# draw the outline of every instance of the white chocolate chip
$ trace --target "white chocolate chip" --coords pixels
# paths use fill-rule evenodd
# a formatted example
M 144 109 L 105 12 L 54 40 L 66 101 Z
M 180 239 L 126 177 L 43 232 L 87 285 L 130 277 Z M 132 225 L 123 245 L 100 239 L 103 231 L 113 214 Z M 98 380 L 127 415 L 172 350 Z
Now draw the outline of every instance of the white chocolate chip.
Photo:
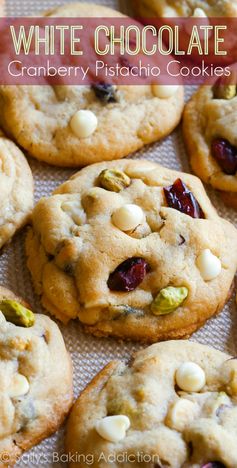
M 182 432 L 190 422 L 192 422 L 198 415 L 200 410 L 198 404 L 190 400 L 183 398 L 178 399 L 170 408 L 167 417 L 167 425 L 173 429 Z
M 205 12 L 202 8 L 195 8 L 193 12 L 193 15 L 189 18 L 197 18 L 205 20 L 206 21 L 198 22 L 201 23 L 200 26 L 209 26 L 210 23 L 208 17 Z M 191 20 L 191 23 L 190 20 L 187 20 L 187 22 L 185 25 L 185 29 L 188 34 L 191 35 L 192 33 L 193 28 L 194 24 Z M 199 34 L 199 36 L 201 40 L 204 39 L 205 35 L 205 33 L 203 29 L 200 29 Z M 211 30 L 208 30 L 208 37 L 210 37 L 213 35 L 212 34 Z
M 207 18 L 207 16 L 205 12 L 202 8 L 195 8 L 193 12 L 193 13 L 192 17 L 195 18 Z
M 98 124 L 98 120 L 96 116 L 92 111 L 88 110 L 80 110 L 75 113 L 71 119 L 70 124 L 71 128 L 75 135 L 79 138 L 86 138 L 90 136 L 94 133 L 96 129 Z
M 179 85 L 152 85 L 152 90 L 154 95 L 159 98 L 164 99 L 166 99 L 174 95 L 177 91 L 179 87 Z
M 113 442 L 118 442 L 123 439 L 124 439 L 126 435 L 126 431 L 129 429 L 130 425 L 130 421 L 128 417 L 123 415 L 116 415 L 114 416 L 108 416 L 101 420 L 96 423 L 95 428 L 98 434 L 103 438 L 108 441 Z
M 17 374 L 14 374 L 11 382 L 9 386 L 9 391 L 8 389 L 9 396 L 13 398 L 17 397 L 22 396 L 28 393 L 29 389 L 30 388 L 29 383 L 26 377 L 20 374 L 16 373 Z
M 134 204 L 127 204 L 119 208 L 113 213 L 112 218 L 113 224 L 119 229 L 126 232 L 127 231 L 134 230 L 137 226 L 141 224 L 145 221 L 145 217 L 142 209 L 138 206 Z
M 205 386 L 206 380 L 205 374 L 203 370 L 200 366 L 193 362 L 184 362 L 179 368 L 176 373 L 176 380 L 177 384 L 181 390 L 188 392 L 198 392 Z
M 163 8 L 162 15 L 163 18 L 177 17 L 178 16 L 177 11 L 173 8 L 169 6 L 167 6 Z
M 221 272 L 222 267 L 219 258 L 212 254 L 212 252 L 208 249 L 204 249 L 201 253 L 197 258 L 196 263 L 202 277 L 205 281 L 209 281 L 215 279 Z
M 61 206 L 62 210 L 68 214 L 73 220 L 77 225 L 82 225 L 85 221 L 86 217 L 84 211 L 79 207 L 75 201 L 65 201 Z

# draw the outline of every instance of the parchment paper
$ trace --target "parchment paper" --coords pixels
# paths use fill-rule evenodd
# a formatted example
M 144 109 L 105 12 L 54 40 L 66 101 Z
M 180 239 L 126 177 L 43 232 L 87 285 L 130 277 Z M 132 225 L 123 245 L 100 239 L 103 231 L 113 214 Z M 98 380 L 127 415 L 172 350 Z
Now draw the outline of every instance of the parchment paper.
M 65 339 L 66 345 L 72 357 L 74 366 L 74 389 L 76 398 L 91 379 L 106 363 L 115 358 L 127 359 L 131 353 L 141 347 L 135 343 L 123 343 L 110 339 L 97 339 L 83 333 L 79 323 L 73 322 L 66 327 L 59 324 Z M 36 312 L 46 313 L 40 306 L 38 297 L 34 293 L 29 273 L 26 267 L 24 248 L 25 229 L 16 235 L 10 245 L 4 248 L 0 260 L 0 282 L 25 298 L 30 302 Z M 237 313 L 234 296 L 218 317 L 211 320 L 200 330 L 192 336 L 192 340 L 211 345 L 216 348 L 237 355 Z M 147 159 L 158 162 L 172 169 L 190 171 L 182 140 L 181 130 L 177 129 L 172 135 L 163 141 L 146 148 L 138 153 L 134 157 Z M 64 460 L 56 461 L 63 453 L 63 428 L 57 434 L 46 440 L 26 454 L 16 466 L 22 467 L 66 467 Z M 35 201 L 50 194 L 54 188 L 70 177 L 76 171 L 54 168 L 46 165 L 29 158 L 35 182 Z M 63 0 L 6 0 L 6 11 L 9 16 L 31 15 L 67 2 Z M 208 189 L 209 194 L 220 215 L 237 225 L 237 216 L 234 210 L 226 209 L 216 193 Z M 129 0 L 118 1 L 114 0 L 97 0 L 98 4 L 108 5 L 127 13 L 129 12 Z M 190 86 L 186 93 L 188 97 L 194 91 Z

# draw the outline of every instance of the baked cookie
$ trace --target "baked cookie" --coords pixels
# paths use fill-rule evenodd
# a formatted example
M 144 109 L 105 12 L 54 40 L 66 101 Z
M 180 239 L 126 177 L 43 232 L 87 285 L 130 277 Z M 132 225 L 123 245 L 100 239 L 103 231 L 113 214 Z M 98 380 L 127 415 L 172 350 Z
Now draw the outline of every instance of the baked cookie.
M 70 408 L 72 401 L 72 370 L 71 361 L 65 347 L 62 336 L 56 324 L 46 316 L 38 314 L 34 315 L 28 308 L 26 303 L 4 288 L 0 287 L 0 368 L 1 390 L 0 397 L 1 413 L 0 436 L 0 467 L 11 467 L 20 457 L 22 453 L 53 433 L 59 428 Z
M 82 393 L 72 410 L 67 426 L 66 449 L 70 454 L 72 461 L 70 467 L 77 468 L 86 466 L 86 462 L 95 468 L 117 467 L 182 468 L 235 468 L 237 464 L 237 430 L 236 426 L 237 408 L 237 360 L 226 354 L 203 345 L 186 341 L 177 342 L 171 341 L 154 345 L 135 354 L 133 362 L 127 365 L 119 361 L 113 361 L 104 368 Z
M 213 86 L 204 85 L 198 89 L 186 106 L 183 121 L 183 133 L 192 168 L 195 173 L 205 182 L 210 184 L 215 188 L 223 192 L 224 200 L 229 205 L 237 208 L 237 99 L 236 84 L 224 85 L 218 82 Z
M 237 0 L 133 0 L 134 10 L 140 15 L 146 17 L 184 17 L 197 16 L 201 17 L 205 16 L 212 17 L 223 17 L 221 16 L 233 17 L 237 16 Z
M 77 317 L 88 331 L 99 336 L 111 335 L 116 337 L 150 342 L 187 336 L 204 324 L 207 319 L 221 310 L 226 301 L 237 266 L 237 231 L 231 224 L 219 217 L 210 202 L 200 181 L 193 176 L 170 170 L 148 161 L 121 160 L 92 165 L 80 171 L 57 189 L 51 197 L 41 199 L 34 209 L 32 219 L 33 226 L 28 232 L 26 246 L 29 267 L 37 293 L 41 296 L 43 306 L 64 323 Z
M 1 190 L 0 213 L 0 248 L 15 234 L 16 230 L 26 224 L 28 220 L 33 207 L 33 177 L 29 166 L 23 154 L 15 144 L 4 136 L 0 130 L 0 184 Z
M 146 144 L 159 140 L 168 134 L 176 127 L 180 120 L 183 108 L 183 86 L 118 86 L 106 85 L 102 83 L 98 83 L 93 86 L 65 86 L 62 81 L 62 85 L 54 86 L 0 86 L 0 103 L 1 109 L 0 122 L 5 131 L 32 156 L 53 165 L 64 166 L 83 166 L 103 160 L 109 160 L 121 158 L 141 148 Z M 47 13 L 48 16 L 83 17 L 124 17 L 119 13 L 109 8 L 91 4 L 73 3 Z

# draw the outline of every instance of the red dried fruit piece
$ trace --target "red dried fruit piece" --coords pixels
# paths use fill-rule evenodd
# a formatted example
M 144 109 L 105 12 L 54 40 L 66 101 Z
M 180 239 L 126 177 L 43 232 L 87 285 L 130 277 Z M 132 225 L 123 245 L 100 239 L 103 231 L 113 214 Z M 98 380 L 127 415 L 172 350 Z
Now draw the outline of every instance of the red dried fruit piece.
M 228 175 L 233 175 L 236 173 L 237 169 L 237 148 L 232 145 L 231 144 L 228 140 L 218 138 L 213 141 L 211 147 L 212 155 L 219 165 L 224 172 Z
M 115 269 L 113 273 L 110 274 L 108 281 L 108 286 L 111 290 L 118 291 L 123 291 L 127 292 L 132 291 L 138 287 L 138 286 L 143 280 L 150 269 L 148 263 L 142 258 L 137 257 L 133 257 L 128 259 L 123 262 Z
M 181 179 L 177 179 L 174 184 L 168 187 L 164 187 L 164 191 L 165 197 L 169 207 L 177 210 L 194 218 L 206 218 L 203 211 L 195 197 Z
M 220 462 L 210 462 L 204 465 L 203 464 L 201 468 L 226 468 L 224 464 Z

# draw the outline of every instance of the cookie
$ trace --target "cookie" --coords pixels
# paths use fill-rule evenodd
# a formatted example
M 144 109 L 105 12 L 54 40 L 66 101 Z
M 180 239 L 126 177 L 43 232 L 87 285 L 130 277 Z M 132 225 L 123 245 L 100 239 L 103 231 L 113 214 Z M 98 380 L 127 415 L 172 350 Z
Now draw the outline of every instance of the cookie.
M 40 296 L 44 307 L 63 322 L 78 318 L 89 332 L 99 336 L 114 336 L 120 338 L 151 342 L 187 336 L 204 324 L 206 320 L 223 308 L 237 268 L 237 231 L 230 223 L 220 218 L 211 204 L 200 181 L 193 176 L 167 169 L 152 162 L 128 159 L 92 165 L 83 169 L 62 185 L 48 198 L 41 199 L 34 209 L 32 219 L 33 226 L 28 232 L 26 246 L 29 267 L 36 291 Z
M 135 12 L 142 16 L 147 17 L 187 17 L 195 15 L 202 17 L 202 16 L 215 17 L 220 17 L 224 16 L 233 17 L 237 16 L 237 0 L 166 0 L 162 1 L 158 0 L 133 0 L 133 3 Z
M 186 106 L 183 121 L 183 132 L 185 141 L 191 164 L 193 170 L 204 182 L 209 183 L 213 187 L 223 192 L 224 200 L 233 207 L 237 207 L 237 141 L 236 137 L 237 133 L 237 97 L 235 85 L 223 85 L 217 83 L 213 86 L 204 85 L 198 89 Z
M 111 160 L 121 158 L 141 148 L 146 144 L 156 141 L 166 136 L 176 127 L 180 120 L 183 108 L 183 86 L 166 87 L 166 93 L 162 86 L 117 86 L 98 84 L 94 86 L 62 86 L 0 86 L 0 101 L 1 109 L 0 122 L 5 131 L 32 156 L 53 165 L 78 167 L 105 160 Z M 83 17 L 91 16 L 96 17 L 124 17 L 120 13 L 102 6 L 75 3 L 58 8 L 47 13 L 48 16 Z
M 0 214 L 0 248 L 13 237 L 16 231 L 27 223 L 33 207 L 33 177 L 29 166 L 23 154 L 17 146 L 0 132 L 0 183 L 1 191 Z
M 66 350 L 62 336 L 56 324 L 46 316 L 32 313 L 26 303 L 5 288 L 0 287 L 0 362 L 1 392 L 0 396 L 1 416 L 0 433 L 1 437 L 0 448 L 0 466 L 8 468 L 14 465 L 24 451 L 28 450 L 33 446 L 56 431 L 63 421 L 71 406 L 72 400 L 72 367 L 70 358 Z
M 79 397 L 73 408 L 67 425 L 66 448 L 71 457 L 70 468 L 84 467 L 89 462 L 94 468 L 139 466 L 179 468 L 234 468 L 237 464 L 236 444 L 237 440 L 236 420 L 237 412 L 237 360 L 226 354 L 203 345 L 186 341 L 177 342 L 171 341 L 153 345 L 135 354 L 133 362 L 127 365 L 119 361 L 113 361 L 100 372 Z

